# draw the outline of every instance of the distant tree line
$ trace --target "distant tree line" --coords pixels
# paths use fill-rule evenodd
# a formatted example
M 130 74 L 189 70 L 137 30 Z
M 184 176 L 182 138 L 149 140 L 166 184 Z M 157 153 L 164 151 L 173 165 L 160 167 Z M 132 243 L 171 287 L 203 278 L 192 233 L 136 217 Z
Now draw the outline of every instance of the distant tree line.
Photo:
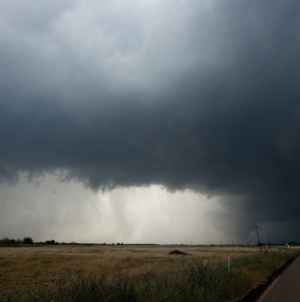
M 57 245 L 60 243 L 56 242 L 54 241 L 56 240 L 49 240 L 45 241 L 46 245 Z
M 47 240 L 43 242 L 34 242 L 34 240 L 30 237 L 25 237 L 22 239 L 19 238 L 18 240 L 6 238 L 0 239 L 0 246 L 18 246 L 31 245 L 29 246 L 36 245 L 52 245 L 50 246 L 57 245 L 83 245 L 87 246 L 102 245 L 115 245 L 119 246 L 126 245 L 128 246 L 133 245 L 142 245 L 157 246 L 161 244 L 143 243 L 109 243 L 111 244 L 103 243 L 79 243 L 73 242 L 69 243 L 63 242 L 57 242 L 54 240 Z M 288 243 L 290 247 L 291 246 L 299 246 L 300 242 L 291 241 L 291 242 L 275 243 L 269 243 L 270 246 L 275 246 L 273 245 L 280 246 L 284 246 Z M 222 245 L 216 244 L 206 244 L 202 245 L 200 244 L 198 245 L 193 245 L 196 246 L 208 246 L 212 247 L 217 246 L 235 246 L 235 244 L 226 244 Z M 239 244 L 240 247 L 244 246 L 244 247 L 248 246 L 252 246 L 249 244 L 245 245 L 241 244 Z M 183 244 L 166 244 L 169 245 L 179 245 L 183 246 Z M 267 245 L 267 243 L 261 243 L 261 246 Z M 256 244 L 253 245 L 256 246 Z
M 20 238 L 16 240 L 14 239 L 10 239 L 6 237 L 1 240 L 0 238 L 0 245 L 3 246 L 16 246 L 21 245 L 28 244 L 32 245 L 34 243 L 31 237 L 26 237 L 21 240 Z

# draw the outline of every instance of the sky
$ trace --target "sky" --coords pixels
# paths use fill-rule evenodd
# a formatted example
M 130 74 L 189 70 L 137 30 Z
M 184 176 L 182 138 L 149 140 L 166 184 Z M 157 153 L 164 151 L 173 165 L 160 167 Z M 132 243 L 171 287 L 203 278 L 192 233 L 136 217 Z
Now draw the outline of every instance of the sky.
M 263 242 L 295 241 L 299 241 L 300 213 L 300 32 L 300 2 L 295 0 L 236 1 L 232 0 L 68 0 L 61 1 L 1 0 L 0 8 L 0 237 L 21 238 L 28 236 L 36 241 L 55 240 L 59 242 L 113 243 L 206 244 L 236 243 L 236 225 L 239 230 L 239 241 L 244 244 L 257 243 L 256 226 Z

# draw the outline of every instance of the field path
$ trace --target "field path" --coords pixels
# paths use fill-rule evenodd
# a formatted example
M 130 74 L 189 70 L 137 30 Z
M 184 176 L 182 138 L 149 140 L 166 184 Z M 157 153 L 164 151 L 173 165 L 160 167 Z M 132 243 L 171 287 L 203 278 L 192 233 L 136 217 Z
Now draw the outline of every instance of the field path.
M 274 282 L 266 291 L 261 297 L 258 301 L 259 302 L 300 302 L 300 257 L 297 257 L 291 264 Z

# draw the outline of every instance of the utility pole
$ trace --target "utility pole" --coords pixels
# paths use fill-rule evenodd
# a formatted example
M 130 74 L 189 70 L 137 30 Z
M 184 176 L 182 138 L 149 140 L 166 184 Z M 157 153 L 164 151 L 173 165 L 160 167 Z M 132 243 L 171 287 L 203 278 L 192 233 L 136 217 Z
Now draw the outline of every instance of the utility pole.
M 238 236 L 238 226 L 236 226 L 237 240 L 237 248 L 239 249 Z
M 259 236 L 257 227 L 256 226 L 257 235 L 260 248 L 260 252 L 261 250 L 261 246 Z

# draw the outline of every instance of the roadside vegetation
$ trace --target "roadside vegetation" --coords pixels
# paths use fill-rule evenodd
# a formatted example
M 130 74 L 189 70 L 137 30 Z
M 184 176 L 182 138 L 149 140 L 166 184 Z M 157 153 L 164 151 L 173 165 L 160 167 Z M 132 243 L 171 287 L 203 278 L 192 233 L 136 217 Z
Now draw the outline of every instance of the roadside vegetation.
M 252 288 L 265 279 L 285 263 L 298 255 L 299 251 L 288 249 L 273 249 L 260 252 L 258 248 L 232 248 L 196 247 L 184 248 L 184 253 L 170 253 L 170 247 L 126 247 L 116 246 L 112 248 L 104 247 L 97 249 L 90 247 L 84 247 L 84 254 L 80 254 L 82 247 L 56 247 L 35 248 L 15 249 L 16 254 L 11 254 L 12 248 L 8 249 L 8 254 L 0 253 L 0 301 L 81 301 L 189 301 L 232 301 L 243 296 Z M 229 254 L 231 258 L 231 270 L 228 274 L 227 258 Z M 21 257 L 21 250 L 27 251 L 26 257 Z M 56 267 L 56 272 L 51 271 L 51 267 Z M 85 270 L 80 264 L 85 263 Z M 62 257 L 56 252 L 62 252 Z M 78 262 L 75 266 L 74 258 Z M 18 271 L 13 271 L 18 267 Z

